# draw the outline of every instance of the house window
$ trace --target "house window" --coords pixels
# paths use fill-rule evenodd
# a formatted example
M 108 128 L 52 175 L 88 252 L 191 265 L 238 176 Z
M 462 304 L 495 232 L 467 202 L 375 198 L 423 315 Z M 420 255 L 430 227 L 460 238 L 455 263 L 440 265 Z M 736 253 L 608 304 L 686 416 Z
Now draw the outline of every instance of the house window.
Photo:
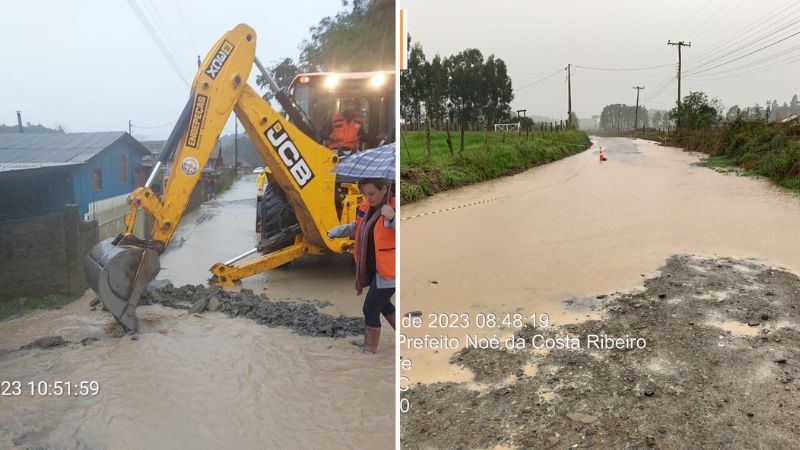
M 127 156 L 123 154 L 124 155 L 120 155 L 120 183 L 123 187 L 128 184 L 128 167 Z
M 93 172 L 93 188 L 94 192 L 100 192 L 103 190 L 102 177 L 102 173 L 100 169 L 94 169 Z

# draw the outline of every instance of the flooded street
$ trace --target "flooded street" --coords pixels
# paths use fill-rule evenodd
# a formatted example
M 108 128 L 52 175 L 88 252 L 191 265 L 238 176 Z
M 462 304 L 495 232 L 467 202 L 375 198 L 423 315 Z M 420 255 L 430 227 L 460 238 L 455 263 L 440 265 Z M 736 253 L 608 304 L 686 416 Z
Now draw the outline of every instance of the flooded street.
M 100 392 L 94 396 L 33 396 L 23 389 L 21 396 L 0 396 L 0 448 L 323 448 L 332 446 L 347 448 L 393 448 L 395 427 L 394 332 L 385 325 L 378 355 L 367 357 L 360 355 L 361 336 L 339 339 L 300 336 L 288 329 L 263 326 L 244 318 L 229 318 L 217 311 L 188 316 L 185 310 L 149 305 L 136 310 L 142 326 L 137 340 L 122 335 L 110 314 L 89 308 L 94 293 L 89 291 L 79 300 L 59 310 L 38 311 L 0 322 L 0 372 L 3 380 L 35 381 L 97 381 Z M 255 246 L 255 178 L 247 175 L 231 188 L 184 217 L 167 252 L 162 257 L 160 279 L 170 279 L 176 285 L 206 283 L 212 263 L 229 259 Z M 303 259 L 291 267 L 247 279 L 242 286 L 275 298 L 329 301 L 328 314 L 360 316 L 362 299 L 353 293 L 353 269 L 347 255 Z M 44 336 L 62 335 L 71 344 L 53 349 L 16 350 L 21 346 Z M 83 346 L 83 338 L 98 338 Z
M 510 196 L 504 199 L 402 221 L 402 295 L 404 311 L 422 311 L 426 325 L 429 313 L 494 313 L 549 314 L 551 324 L 560 325 L 595 318 L 590 306 L 596 294 L 639 288 L 643 276 L 651 276 L 671 255 L 680 254 L 750 258 L 797 273 L 800 269 L 800 249 L 797 245 L 796 225 L 800 222 L 800 200 L 762 180 L 718 173 L 699 164 L 700 156 L 646 141 L 617 138 L 593 138 L 594 146 L 583 153 L 516 175 L 444 193 L 403 208 L 404 218 L 491 198 Z M 469 381 L 473 374 L 447 362 L 454 352 L 406 349 L 401 345 L 401 355 L 414 363 L 408 374 L 411 383 L 441 381 Z M 405 332 L 409 336 L 446 332 L 454 335 L 469 332 L 508 334 L 509 329 L 477 330 L 473 323 L 469 329 L 433 330 L 425 327 Z M 608 162 L 598 162 L 598 145 L 602 147 Z
M 214 263 L 226 261 L 255 247 L 260 237 L 255 230 L 256 208 L 256 183 L 254 174 L 240 178 L 231 189 L 184 216 L 167 250 L 161 258 L 161 271 L 157 278 L 170 280 L 175 286 L 206 283 L 211 276 L 209 269 Z M 356 297 L 354 293 L 354 265 L 352 255 L 309 256 L 299 259 L 284 267 L 250 277 L 242 280 L 242 287 L 267 294 L 270 298 L 298 298 L 328 300 L 335 308 L 328 310 L 332 314 L 361 315 L 363 298 Z M 252 256 L 239 263 L 256 257 Z

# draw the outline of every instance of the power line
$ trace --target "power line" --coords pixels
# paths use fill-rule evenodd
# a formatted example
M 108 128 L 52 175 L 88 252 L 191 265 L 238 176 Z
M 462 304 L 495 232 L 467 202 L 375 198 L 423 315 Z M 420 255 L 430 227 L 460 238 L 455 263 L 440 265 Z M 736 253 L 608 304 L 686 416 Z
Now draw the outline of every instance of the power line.
M 575 68 L 579 68 L 592 70 L 609 71 L 633 71 L 650 70 L 662 68 L 667 67 L 674 67 L 674 64 L 666 64 L 660 65 L 647 67 L 629 68 L 608 68 L 584 66 L 578 65 L 574 65 Z
M 128 0 L 128 3 L 131 7 L 159 49 L 177 74 L 183 81 L 188 88 L 189 82 L 185 77 L 169 50 L 164 43 L 158 36 L 152 25 L 142 9 L 136 4 L 136 0 Z
M 766 14 L 766 15 L 744 30 L 738 30 L 706 49 L 702 50 L 689 59 L 690 62 L 696 63 L 705 61 L 721 52 L 736 46 L 755 35 L 764 30 L 765 28 L 780 22 L 787 17 L 785 15 L 780 17 L 774 21 L 770 22 L 772 18 L 777 16 L 799 3 L 799 0 L 786 8 L 782 7 L 793 0 L 789 0 Z
M 565 69 L 561 68 L 550 74 L 542 78 L 527 84 L 513 90 L 518 91 L 527 88 L 546 80 L 560 73 Z
M 151 126 L 129 125 L 134 128 L 149 129 L 156 129 L 174 125 L 176 121 L 172 121 L 161 125 Z
M 698 71 L 693 72 L 690 74 L 695 75 L 709 71 L 714 69 L 731 63 L 766 49 L 797 35 L 800 34 L 800 30 L 794 33 L 777 41 L 773 42 L 758 49 L 750 52 L 746 54 L 725 62 L 719 64 L 709 68 Z
M 771 30 L 767 33 L 726 52 L 712 58 L 707 58 L 701 62 L 694 65 L 695 69 L 696 70 L 720 60 L 724 60 L 726 57 L 733 56 L 736 54 L 746 50 L 756 44 L 767 39 L 772 37 L 800 22 L 800 18 L 791 23 L 785 24 L 776 30 Z M 790 30 L 787 32 L 795 31 L 796 30 Z
M 173 39 L 168 27 L 167 27 L 158 10 L 152 2 L 151 0 L 142 0 L 145 7 L 150 11 L 150 15 L 153 19 L 152 21 L 157 29 L 159 30 L 161 35 L 165 38 L 166 42 L 171 49 L 174 55 L 177 56 L 179 61 L 188 61 L 187 55 L 182 50 L 175 40 Z
M 196 49 L 197 45 L 196 44 L 196 40 L 193 33 L 191 32 L 191 28 L 189 27 L 187 22 L 177 1 L 173 0 L 173 4 L 175 7 L 179 17 L 183 26 L 184 31 L 185 31 L 192 49 Z
M 676 75 L 671 77 L 671 78 L 652 94 L 652 96 L 647 96 L 645 100 L 651 102 L 662 95 L 677 79 Z
M 714 81 L 727 79 L 738 78 L 749 75 L 753 74 L 767 71 L 771 70 L 798 62 L 800 58 L 792 57 L 795 59 L 783 60 L 768 67 L 764 67 L 732 75 L 718 77 L 704 78 L 691 78 L 692 80 L 699 81 Z
M 727 13 L 720 17 L 719 22 L 721 22 L 729 16 L 747 2 L 749 0 L 741 0 L 737 5 L 727 11 Z M 690 34 L 688 37 L 692 38 L 693 41 L 700 37 L 707 33 L 707 32 L 714 27 L 706 26 L 705 22 L 704 24 L 697 28 L 703 30 L 698 34 Z M 722 9 L 719 7 L 718 11 Z
M 720 6 L 702 23 L 686 36 L 692 40 L 708 31 L 709 27 L 707 26 L 709 22 L 717 16 L 722 10 L 722 6 Z M 727 17 L 731 13 L 740 7 L 746 0 L 744 0 L 729 10 L 723 17 Z M 697 34 L 698 30 L 701 33 Z
M 800 45 L 796 45 L 796 46 L 771 54 L 759 59 L 745 63 L 717 73 L 713 73 L 698 77 L 694 77 L 691 73 L 686 79 L 700 80 L 704 79 L 722 77 L 718 79 L 723 79 L 729 76 L 736 76 L 736 72 L 747 71 L 751 69 L 769 68 L 781 62 L 776 60 L 776 58 L 783 57 L 791 54 L 790 58 L 795 58 L 792 54 L 800 51 Z
M 712 1 L 710 0 L 709 0 L 698 9 L 695 12 L 690 18 L 689 20 L 685 22 L 681 25 L 680 29 L 675 32 L 674 35 L 680 34 L 689 23 L 704 9 Z M 662 50 L 658 55 L 657 60 L 660 60 L 662 55 L 664 54 L 664 50 L 662 48 Z

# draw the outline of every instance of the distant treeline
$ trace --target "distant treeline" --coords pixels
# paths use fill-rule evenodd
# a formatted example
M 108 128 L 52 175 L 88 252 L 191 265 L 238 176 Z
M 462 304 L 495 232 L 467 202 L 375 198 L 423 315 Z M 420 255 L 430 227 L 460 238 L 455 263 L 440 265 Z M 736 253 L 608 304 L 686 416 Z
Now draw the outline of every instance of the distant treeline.
M 779 122 L 789 118 L 800 116 L 800 102 L 797 95 L 793 96 L 790 102 L 785 102 L 781 105 L 775 100 L 765 102 L 765 107 L 758 104 L 742 108 L 737 105 L 732 106 L 723 115 L 724 107 L 718 99 L 709 99 L 703 92 L 690 92 L 681 102 L 682 108 L 680 112 L 676 107 L 669 111 L 656 111 L 652 113 L 643 106 L 639 106 L 638 119 L 635 106 L 623 104 L 614 104 L 605 106 L 600 116 L 598 125 L 601 130 L 607 132 L 623 132 L 647 128 L 668 131 L 675 130 L 676 122 L 680 122 L 684 128 L 704 128 L 724 123 L 730 123 L 737 120 L 750 121 L 759 121 L 769 123 Z
M 778 122 L 783 120 L 792 116 L 800 116 L 800 102 L 796 93 L 788 104 L 785 100 L 782 105 L 779 105 L 777 100 L 767 100 L 763 106 L 757 103 L 753 106 L 741 107 L 737 105 L 731 106 L 725 116 L 725 120 L 731 122 L 738 118 L 749 120 L 762 120 L 768 122 Z
M 444 129 L 445 124 L 457 124 L 458 128 L 476 130 L 490 127 L 495 123 L 509 121 L 511 113 L 510 103 L 513 98 L 512 81 L 508 75 L 506 63 L 500 58 L 491 55 L 486 59 L 479 49 L 466 49 L 456 54 L 444 58 L 437 54 L 431 60 L 427 60 L 422 47 L 418 42 L 410 47 L 407 70 L 401 72 L 401 117 L 406 129 L 421 129 L 427 119 L 433 129 Z
M 23 128 L 23 132 L 34 133 L 61 133 L 65 132 L 62 126 L 59 126 L 55 129 L 49 128 L 40 124 L 32 125 L 28 122 Z M 19 133 L 19 129 L 18 125 L 8 125 L 0 124 L 0 133 Z

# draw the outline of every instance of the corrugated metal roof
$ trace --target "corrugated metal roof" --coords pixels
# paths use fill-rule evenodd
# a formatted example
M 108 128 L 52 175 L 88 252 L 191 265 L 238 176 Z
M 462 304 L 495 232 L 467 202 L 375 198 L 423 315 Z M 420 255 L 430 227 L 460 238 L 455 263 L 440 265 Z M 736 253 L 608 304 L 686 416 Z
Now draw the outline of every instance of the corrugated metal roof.
M 4 173 L 42 168 L 82 164 L 87 161 L 118 140 L 123 138 L 128 139 L 133 148 L 144 154 L 149 154 L 147 148 L 134 138 L 123 132 L 91 132 L 83 133 L 0 133 L 0 173 Z
M 127 133 L 121 132 L 95 132 L 91 133 L 0 133 L 0 163 L 14 163 L 33 164 L 37 167 L 56 164 L 79 164 L 87 161 L 116 141 Z

